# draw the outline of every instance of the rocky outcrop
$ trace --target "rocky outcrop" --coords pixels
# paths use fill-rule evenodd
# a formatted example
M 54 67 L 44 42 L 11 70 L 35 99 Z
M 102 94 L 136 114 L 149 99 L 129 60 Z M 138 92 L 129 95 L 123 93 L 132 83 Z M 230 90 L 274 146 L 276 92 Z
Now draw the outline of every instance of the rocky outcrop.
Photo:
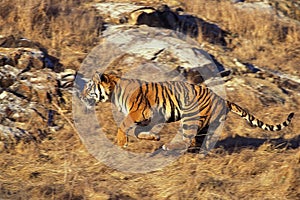
M 225 71 L 224 67 L 219 63 L 215 62 L 211 56 L 200 48 L 194 40 L 185 38 L 181 34 L 177 34 L 171 30 L 165 29 L 158 29 L 154 27 L 144 26 L 117 25 L 107 27 L 103 34 L 103 42 L 92 51 L 87 57 L 80 68 L 79 73 L 83 74 L 86 78 L 90 78 L 95 71 L 113 71 L 116 73 L 121 73 L 123 77 L 134 78 L 140 78 L 151 82 L 155 76 L 155 81 L 178 80 L 187 80 L 195 84 L 205 82 L 208 84 L 212 82 L 222 81 L 221 77 Z
M 100 15 L 107 19 L 107 22 L 113 24 L 148 25 L 146 26 L 155 27 L 169 29 L 180 32 L 193 38 L 201 37 L 203 39 L 211 43 L 221 45 L 226 45 L 226 37 L 228 33 L 220 28 L 218 25 L 208 22 L 202 19 L 192 15 L 183 12 L 182 8 L 177 8 L 171 9 L 169 6 L 165 5 L 158 6 L 157 8 L 151 7 L 139 6 L 134 4 L 126 3 L 98 3 L 93 5 L 99 12 Z
M 56 130 L 62 127 L 63 123 L 56 121 L 57 117 L 57 109 L 53 105 L 61 107 L 69 107 L 67 96 L 70 96 L 70 88 L 75 77 L 75 70 L 64 69 L 57 59 L 48 55 L 38 44 L 26 39 L 17 39 L 12 36 L 5 38 L 1 38 L 0 53 L 0 99 L 1 103 L 0 110 L 0 142 L 3 148 L 16 143 L 21 139 L 24 141 L 39 141 L 47 136 L 51 131 Z
M 31 68 L 41 69 L 42 68 L 48 68 L 52 69 L 57 72 L 59 72 L 63 69 L 61 64 L 60 64 L 58 59 L 48 54 L 46 49 L 38 43 L 25 38 L 16 37 L 12 35 L 5 37 L 0 37 L 0 64 L 3 65 L 8 64 L 23 70 L 27 70 Z

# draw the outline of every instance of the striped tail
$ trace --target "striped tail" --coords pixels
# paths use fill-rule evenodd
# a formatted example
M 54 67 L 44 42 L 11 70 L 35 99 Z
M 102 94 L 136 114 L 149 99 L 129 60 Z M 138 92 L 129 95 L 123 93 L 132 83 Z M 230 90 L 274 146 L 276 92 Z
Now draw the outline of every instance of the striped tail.
M 250 114 L 242 108 L 234 103 L 227 101 L 226 100 L 227 106 L 232 112 L 237 114 L 246 120 L 247 120 L 248 123 L 253 126 L 256 126 L 264 130 L 271 131 L 279 131 L 285 127 L 289 125 L 294 115 L 294 113 L 290 113 L 287 118 L 287 120 L 280 124 L 275 125 L 271 125 L 267 124 L 256 118 L 252 115 Z

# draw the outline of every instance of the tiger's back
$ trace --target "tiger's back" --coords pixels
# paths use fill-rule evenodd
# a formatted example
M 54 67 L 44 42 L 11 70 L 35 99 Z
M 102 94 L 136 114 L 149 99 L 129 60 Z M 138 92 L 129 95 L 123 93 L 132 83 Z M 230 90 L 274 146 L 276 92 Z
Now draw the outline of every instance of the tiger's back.
M 182 119 L 184 113 L 186 108 L 189 109 L 188 105 L 198 100 L 204 103 L 205 99 L 200 99 L 201 96 L 205 97 L 209 97 L 206 99 L 209 100 L 210 91 L 205 87 L 198 85 L 193 85 L 183 82 L 148 82 L 137 80 L 124 79 L 120 79 L 111 97 L 111 101 L 117 106 L 119 110 L 125 113 L 129 113 L 138 110 L 146 115 L 146 112 L 156 113 L 161 115 L 164 119 L 165 122 L 174 122 Z M 184 91 L 189 91 L 189 93 L 185 93 Z

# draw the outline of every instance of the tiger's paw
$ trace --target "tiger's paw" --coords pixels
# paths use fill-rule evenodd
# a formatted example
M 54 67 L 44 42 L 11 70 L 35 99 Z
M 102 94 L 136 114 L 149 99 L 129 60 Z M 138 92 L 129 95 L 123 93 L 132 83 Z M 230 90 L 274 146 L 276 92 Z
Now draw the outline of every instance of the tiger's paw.
M 177 150 L 184 151 L 182 150 L 187 150 L 189 146 L 190 145 L 183 141 L 180 142 L 175 142 L 166 144 L 165 143 L 162 147 L 163 150 L 168 151 Z
M 160 140 L 160 136 L 158 134 L 146 132 L 142 132 L 138 134 L 137 133 L 137 138 L 147 140 L 151 140 L 158 141 Z
M 117 138 L 117 145 L 120 147 L 126 148 L 128 145 L 128 143 L 126 139 L 124 140 L 118 140 Z
M 166 144 L 162 146 L 162 149 L 165 151 L 169 151 L 168 144 L 167 146 Z

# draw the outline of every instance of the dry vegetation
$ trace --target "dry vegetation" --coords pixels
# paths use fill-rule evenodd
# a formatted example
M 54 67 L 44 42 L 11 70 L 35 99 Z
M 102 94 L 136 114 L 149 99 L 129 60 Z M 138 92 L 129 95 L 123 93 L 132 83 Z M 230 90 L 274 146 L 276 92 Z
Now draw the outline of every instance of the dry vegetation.
M 83 58 L 84 56 L 97 42 L 103 26 L 103 22 L 93 9 L 85 8 L 84 4 L 92 1 L 84 1 L 72 0 L 68 1 L 50 0 L 40 0 L 36 1 L 32 0 L 28 1 L 24 0 L 16 0 L 12 1 L 8 0 L 2 0 L 0 6 L 0 35 L 13 35 L 31 39 L 38 42 L 46 48 L 52 56 L 59 57 L 64 64 L 70 67 L 79 67 L 77 60 Z
M 300 63 L 300 59 L 299 55 L 300 51 L 300 30 L 299 21 L 279 19 L 276 15 L 275 11 L 271 12 L 259 12 L 259 10 L 251 10 L 246 11 L 233 6 L 229 1 L 220 1 L 214 0 L 212 1 L 198 0 L 196 5 L 194 1 L 190 0 L 185 3 L 187 11 L 196 14 L 198 17 L 203 18 L 218 24 L 224 29 L 231 33 L 231 43 L 228 48 L 231 48 L 230 54 L 234 57 L 237 57 L 245 62 L 249 62 L 261 66 L 276 70 L 282 70 L 299 76 L 300 70 L 299 65 L 294 64 Z
M 235 143 L 228 149 L 220 147 L 213 152 L 206 158 L 200 159 L 197 154 L 189 153 L 184 155 L 170 166 L 152 173 L 140 174 L 133 174 L 120 172 L 106 166 L 92 157 L 81 142 L 75 130 L 66 122 L 64 130 L 50 136 L 41 143 L 20 143 L 13 149 L 0 152 L 0 199 L 142 199 L 300 199 L 300 163 L 299 140 L 296 136 L 299 134 L 299 117 L 294 120 L 295 125 L 285 131 L 292 137 L 296 138 L 296 147 L 273 145 L 264 140 L 259 146 Z M 0 4 L 0 35 L 7 35 L 11 34 L 31 39 L 42 44 L 53 56 L 57 56 L 66 67 L 77 68 L 88 51 L 96 44 L 104 22 L 94 11 L 85 7 L 85 3 L 94 1 L 70 0 L 66 1 L 54 0 L 2 0 Z M 231 51 L 222 53 L 262 66 L 276 70 L 280 69 L 291 74 L 299 75 L 300 59 L 300 28 L 293 22 L 283 23 L 268 14 L 256 13 L 242 13 L 227 1 L 221 1 L 189 0 L 182 4 L 188 11 L 218 24 L 224 29 L 231 32 L 233 39 Z M 246 126 L 244 122 L 237 118 L 231 118 L 224 130 L 223 138 L 231 136 L 233 132 L 243 133 L 252 129 Z M 251 105 L 255 96 L 251 93 L 248 106 L 263 115 L 262 106 Z M 294 109 L 299 108 L 299 99 L 295 99 L 295 103 L 290 102 Z M 234 93 L 229 93 L 229 98 L 237 98 Z M 281 105 L 277 105 L 277 114 L 282 110 Z M 68 118 L 72 118 L 70 111 L 65 113 Z M 272 113 L 273 109 L 268 108 L 267 112 Z

